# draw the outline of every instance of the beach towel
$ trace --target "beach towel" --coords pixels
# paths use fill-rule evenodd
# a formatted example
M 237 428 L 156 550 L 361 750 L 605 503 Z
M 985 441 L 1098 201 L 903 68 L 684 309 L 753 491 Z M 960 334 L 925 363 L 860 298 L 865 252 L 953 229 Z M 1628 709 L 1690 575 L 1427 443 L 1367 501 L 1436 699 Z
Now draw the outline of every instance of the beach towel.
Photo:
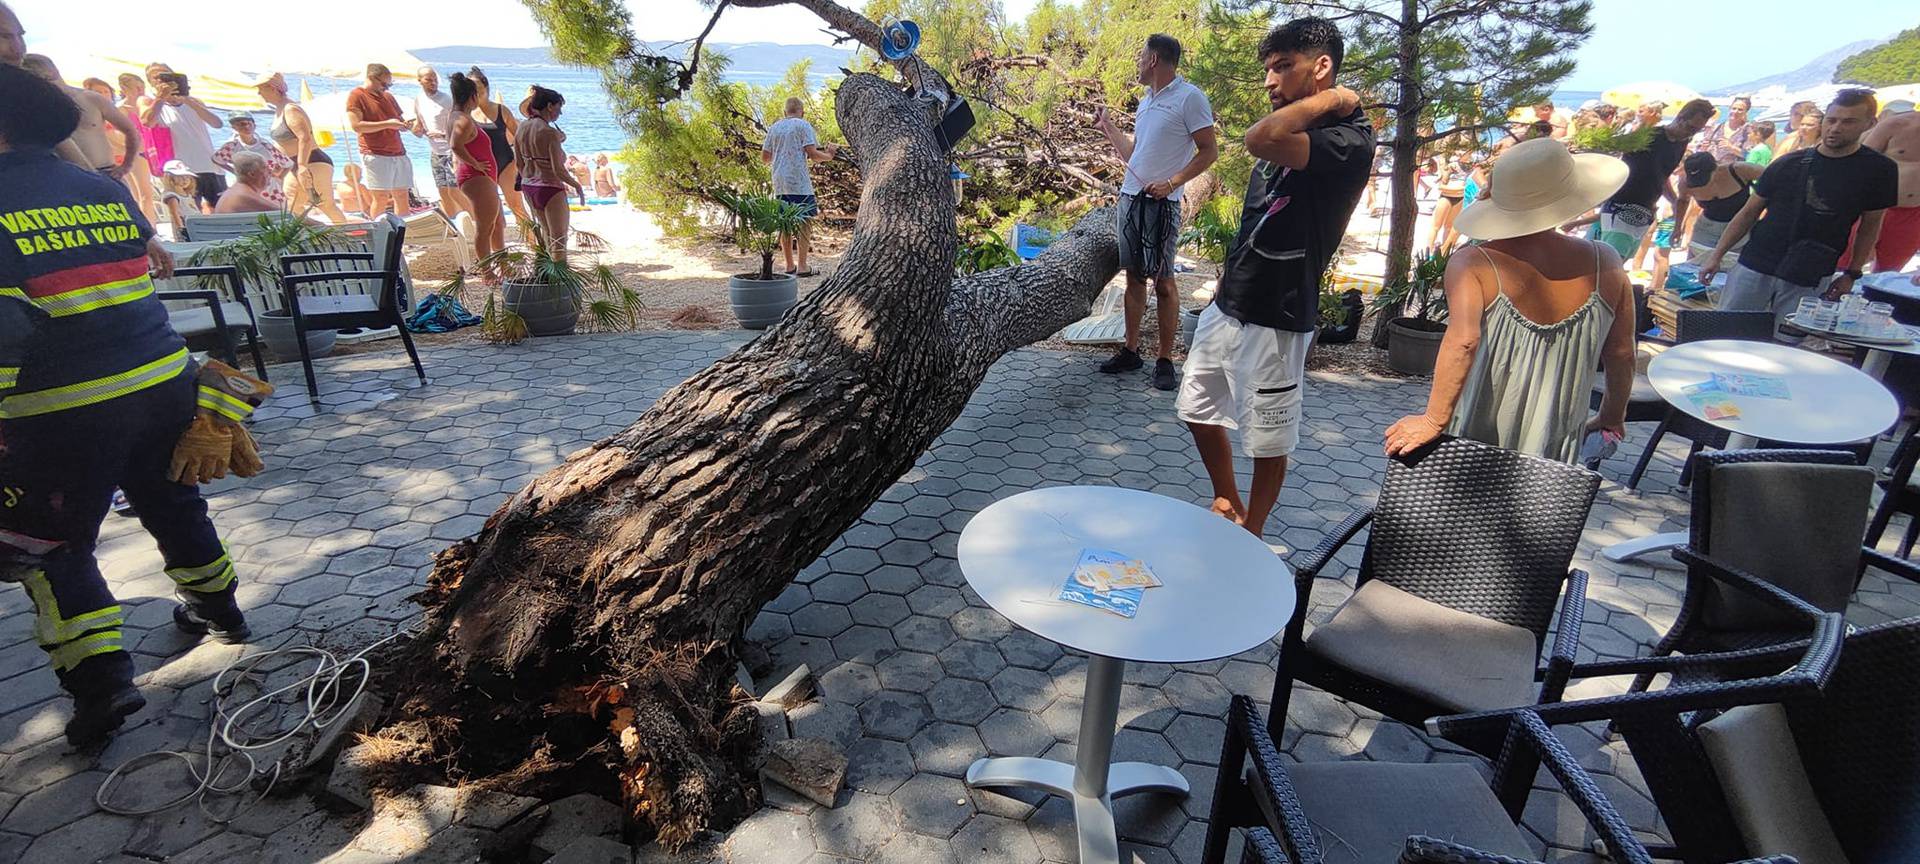
M 418 303 L 415 314 L 406 321 L 406 326 L 411 332 L 440 333 L 449 332 L 463 327 L 481 324 L 481 319 L 467 310 L 453 297 L 435 293 L 423 298 Z

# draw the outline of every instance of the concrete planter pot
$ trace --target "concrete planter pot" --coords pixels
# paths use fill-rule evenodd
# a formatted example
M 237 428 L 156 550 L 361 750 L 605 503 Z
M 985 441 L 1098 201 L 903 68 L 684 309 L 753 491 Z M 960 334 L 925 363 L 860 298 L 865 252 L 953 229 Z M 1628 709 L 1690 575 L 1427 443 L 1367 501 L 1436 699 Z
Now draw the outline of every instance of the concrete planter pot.
M 298 360 L 301 355 L 291 315 L 284 312 L 267 311 L 257 315 L 256 322 L 262 339 L 278 361 Z M 309 330 L 305 335 L 308 352 L 313 359 L 330 355 L 336 344 L 336 330 Z
M 1191 353 L 1199 319 L 1204 307 L 1190 309 L 1182 308 L 1180 316 L 1180 336 L 1181 344 Z
M 798 276 L 778 273 L 770 280 L 759 279 L 758 273 L 734 274 L 729 279 L 729 300 L 740 326 L 747 329 L 764 329 L 780 320 L 787 311 L 797 304 Z
M 529 336 L 546 336 L 574 334 L 580 314 L 580 306 L 575 293 L 566 288 L 547 284 L 506 281 L 502 287 L 503 308 L 522 317 Z
M 1444 324 L 1423 319 L 1402 317 L 1389 321 L 1386 326 L 1388 333 L 1388 366 L 1397 372 L 1410 375 L 1432 375 L 1440 345 L 1446 329 Z

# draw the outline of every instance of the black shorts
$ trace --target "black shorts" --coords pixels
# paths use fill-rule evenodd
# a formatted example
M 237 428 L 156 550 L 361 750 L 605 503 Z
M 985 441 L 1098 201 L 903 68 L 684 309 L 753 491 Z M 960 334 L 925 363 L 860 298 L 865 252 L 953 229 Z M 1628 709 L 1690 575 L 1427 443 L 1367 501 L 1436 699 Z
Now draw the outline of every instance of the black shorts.
M 811 219 L 817 217 L 818 213 L 817 197 L 813 195 L 777 195 L 778 200 L 800 206 L 804 218 Z

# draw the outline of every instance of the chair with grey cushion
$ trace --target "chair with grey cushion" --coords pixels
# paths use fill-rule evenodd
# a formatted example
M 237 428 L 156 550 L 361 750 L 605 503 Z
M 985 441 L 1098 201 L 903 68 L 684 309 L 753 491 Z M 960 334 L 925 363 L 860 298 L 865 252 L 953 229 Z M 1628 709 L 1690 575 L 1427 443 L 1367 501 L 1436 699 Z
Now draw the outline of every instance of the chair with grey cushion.
M 1390 463 L 1376 508 L 1353 515 L 1295 563 L 1297 599 L 1294 617 L 1286 624 L 1268 723 L 1274 737 L 1283 729 L 1294 681 L 1310 684 L 1415 725 L 1432 716 L 1553 702 L 1560 698 L 1578 643 L 1588 577 L 1569 568 L 1600 480 L 1593 472 L 1468 440 L 1445 438 Z M 1353 595 L 1309 635 L 1304 628 L 1313 589 L 1334 554 L 1370 524 Z M 1500 748 L 1501 736 L 1457 742 L 1490 756 Z M 1558 632 L 1545 667 L 1537 664 L 1550 628 Z
M 1706 452 L 1694 457 L 1696 476 L 1691 495 L 1687 589 L 1673 625 L 1652 651 L 1654 656 L 1732 651 L 1783 644 L 1806 638 L 1809 626 L 1805 619 L 1759 601 L 1726 584 L 1719 576 L 1728 571 L 1745 573 L 1780 588 L 1823 611 L 1844 613 L 1867 567 L 1920 583 L 1920 567 L 1861 546 L 1875 475 L 1845 452 L 1826 450 L 1737 450 Z M 1649 687 L 1653 674 L 1638 675 L 1630 689 L 1637 692 Z M 1682 678 L 1713 674 L 1711 669 L 1679 673 Z
M 1539 765 L 1544 765 L 1619 863 L 1648 864 L 1653 858 L 1579 763 L 1538 716 L 1524 709 L 1513 713 L 1491 784 L 1472 766 L 1458 762 L 1417 764 L 1347 761 L 1289 764 L 1260 722 L 1255 704 L 1242 695 L 1232 700 L 1201 862 L 1223 863 L 1232 830 L 1248 829 L 1245 860 L 1268 862 L 1273 850 L 1255 833 L 1270 832 L 1289 864 L 1514 864 L 1534 860 L 1533 846 L 1517 823 L 1524 807 L 1524 794 Z
M 1603 712 L 1582 711 L 1574 702 L 1552 707 L 1570 722 L 1607 717 L 1619 728 L 1673 837 L 1676 849 L 1660 856 L 1691 862 L 1718 862 L 1756 854 L 1790 855 L 1807 864 L 1897 864 L 1920 861 L 1920 618 L 1908 618 L 1848 633 L 1833 662 L 1804 658 L 1796 666 L 1829 667 L 1822 688 L 1789 693 L 1748 691 L 1742 698 L 1728 700 L 1729 684 L 1696 684 L 1606 698 Z M 1728 658 L 1799 652 L 1798 645 L 1718 654 L 1716 665 Z M 1823 626 L 1812 641 L 1819 642 L 1836 629 Z
M 361 327 L 374 328 L 396 327 L 422 386 L 426 381 L 421 360 L 402 318 L 406 311 L 401 273 L 405 224 L 390 213 L 375 223 L 371 247 L 383 253 L 378 256 L 371 252 L 339 252 L 290 255 L 281 257 L 283 303 L 291 313 L 311 404 L 319 406 L 319 393 L 304 333 L 313 330 Z M 315 294 L 311 290 L 345 282 L 375 286 L 371 293 Z M 361 269 L 337 269 L 344 261 L 363 265 Z
M 260 339 L 253 311 L 237 269 L 229 265 L 176 267 L 170 280 L 157 281 L 155 295 L 167 305 L 170 326 L 197 350 L 219 346 L 225 361 L 237 368 L 241 365 L 234 341 L 236 334 L 245 338 L 258 376 L 267 381 L 267 374 L 260 349 Z
M 1721 339 L 1734 339 L 1768 342 L 1774 338 L 1775 326 L 1771 311 L 1730 311 L 1683 309 L 1676 314 L 1676 343 Z M 1724 447 L 1729 437 L 1728 432 L 1661 401 L 1660 422 L 1647 441 L 1643 451 L 1628 479 L 1627 488 L 1636 489 L 1661 441 L 1669 434 L 1690 440 L 1689 457 L 1707 447 Z M 1683 467 L 1680 486 L 1689 486 L 1691 462 Z M 1641 386 L 1637 379 L 1635 389 L 1638 394 Z

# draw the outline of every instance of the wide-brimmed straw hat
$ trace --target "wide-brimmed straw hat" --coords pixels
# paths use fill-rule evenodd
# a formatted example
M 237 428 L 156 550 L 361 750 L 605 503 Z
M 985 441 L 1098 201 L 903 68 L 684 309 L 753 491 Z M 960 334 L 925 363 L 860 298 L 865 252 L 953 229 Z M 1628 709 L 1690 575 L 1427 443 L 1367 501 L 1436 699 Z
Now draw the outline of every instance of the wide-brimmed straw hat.
M 1616 193 L 1627 179 L 1628 167 L 1620 159 L 1604 154 L 1572 154 L 1562 142 L 1544 138 L 1517 144 L 1500 157 L 1494 165 L 1488 191 L 1457 216 L 1454 226 L 1464 235 L 1479 240 L 1505 239 L 1552 229 L 1583 214 Z
M 267 71 L 257 74 L 252 81 L 252 85 L 257 88 L 271 84 L 283 84 L 284 80 L 282 75 L 278 72 L 272 71 Z

